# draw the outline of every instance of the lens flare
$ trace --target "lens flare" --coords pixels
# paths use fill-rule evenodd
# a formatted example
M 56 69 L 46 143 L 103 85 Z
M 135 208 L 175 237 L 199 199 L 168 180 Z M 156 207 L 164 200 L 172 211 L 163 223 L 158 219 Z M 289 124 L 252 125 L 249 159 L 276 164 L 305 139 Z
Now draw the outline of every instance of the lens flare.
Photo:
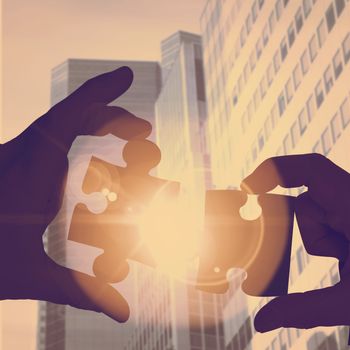
M 161 190 L 150 204 L 144 211 L 139 220 L 139 230 L 141 238 L 145 243 L 153 256 L 159 269 L 166 274 L 178 278 L 182 279 L 186 278 L 187 271 L 193 263 L 198 252 L 198 244 L 202 226 L 198 210 L 185 195 L 181 195 L 175 199 L 162 195 Z

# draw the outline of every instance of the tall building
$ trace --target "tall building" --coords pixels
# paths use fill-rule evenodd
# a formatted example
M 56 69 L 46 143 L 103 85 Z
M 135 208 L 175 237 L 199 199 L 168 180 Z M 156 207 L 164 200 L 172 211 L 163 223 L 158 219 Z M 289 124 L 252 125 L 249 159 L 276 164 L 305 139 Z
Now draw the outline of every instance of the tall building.
M 162 41 L 162 65 L 163 85 L 156 103 L 156 140 L 162 152 L 162 159 L 157 169 L 157 175 L 180 182 L 183 190 L 187 192 L 186 203 L 190 208 L 199 203 L 204 204 L 203 196 L 210 181 L 209 162 L 207 154 L 204 135 L 206 118 L 206 110 L 202 56 L 201 39 L 199 35 L 179 31 Z M 206 293 L 198 292 L 193 286 L 187 284 L 189 279 L 193 282 L 194 270 L 190 265 L 184 283 L 176 279 L 150 273 L 141 270 L 136 279 L 138 287 L 138 323 L 124 350 L 171 350 L 219 350 L 223 349 L 222 302 L 220 297 Z M 177 238 L 182 239 L 180 231 Z M 199 207 L 200 215 L 204 211 Z
M 258 0 L 242 1 L 208 0 L 201 18 L 208 106 L 208 126 L 207 131 L 212 164 L 212 176 L 214 185 L 220 189 L 237 184 L 266 158 L 276 155 L 316 152 L 326 155 L 349 172 L 350 162 L 347 152 L 350 144 L 350 91 L 348 82 L 350 77 L 350 2 L 345 0 L 278 0 L 270 1 Z M 262 298 L 245 298 L 248 319 L 237 314 L 238 299 L 243 297 L 238 289 L 224 308 L 225 330 L 225 350 L 249 349 L 273 350 L 280 349 L 346 349 L 347 329 L 343 327 L 318 328 L 309 330 L 281 329 L 264 334 L 251 332 L 253 316 L 267 300 Z M 336 264 L 333 259 L 323 259 L 308 255 L 304 249 L 299 232 L 294 231 L 290 276 L 290 292 L 321 288 L 336 283 L 339 277 Z M 296 196 L 304 189 L 293 189 L 288 192 Z
M 65 306 L 41 302 L 39 312 L 38 349 L 43 350 L 53 349 L 57 350 L 100 349 L 121 349 L 124 335 L 126 337 L 133 324 L 120 325 L 103 315 L 91 312 L 84 311 Z M 158 96 L 161 82 L 160 69 L 158 62 L 119 61 L 70 59 L 53 69 L 52 73 L 51 104 L 54 105 L 67 96 L 89 78 L 125 65 L 130 67 L 134 73 L 134 82 L 130 89 L 114 103 L 147 120 L 154 124 L 155 116 L 155 102 Z M 93 260 L 93 251 L 89 251 L 88 247 L 82 250 L 67 239 L 68 225 L 73 208 L 76 203 L 76 194 L 71 190 L 74 184 L 79 186 L 85 171 L 80 171 L 76 178 L 68 178 L 66 196 L 63 208 L 57 218 L 49 227 L 45 239 L 46 248 L 49 255 L 57 262 L 82 270 L 90 265 L 90 270 L 86 271 L 91 273 L 91 267 Z M 117 163 L 120 156 L 121 150 L 115 138 L 107 136 L 100 138 L 79 138 L 75 141 L 69 154 L 69 160 L 70 172 L 77 166 L 85 170 L 92 154 L 104 160 Z M 132 293 L 128 293 L 127 298 L 132 308 L 133 304 Z

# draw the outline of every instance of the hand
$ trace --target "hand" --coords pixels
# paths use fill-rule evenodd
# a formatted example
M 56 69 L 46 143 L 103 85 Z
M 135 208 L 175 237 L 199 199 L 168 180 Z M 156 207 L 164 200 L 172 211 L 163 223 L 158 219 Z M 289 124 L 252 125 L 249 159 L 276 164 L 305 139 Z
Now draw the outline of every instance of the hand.
M 350 260 L 349 253 L 350 231 L 350 174 L 319 154 L 283 156 L 267 159 L 249 176 L 242 182 L 242 188 L 253 193 L 264 193 L 273 189 L 278 185 L 289 188 L 305 185 L 309 189 L 296 198 L 296 217 L 306 251 L 313 255 L 334 257 L 338 259 L 341 279 L 335 286 L 301 293 L 296 293 L 275 298 L 258 312 L 255 319 L 255 327 L 257 331 L 266 332 L 281 327 L 309 328 L 320 326 L 350 325 L 350 305 L 349 301 L 350 289 Z
M 46 255 L 43 245 L 42 236 L 46 229 L 61 207 L 68 167 L 67 154 L 73 142 L 78 135 L 105 135 L 109 133 L 124 139 L 135 137 L 148 137 L 152 126 L 146 121 L 138 118 L 121 108 L 106 105 L 128 90 L 134 78 L 132 72 L 127 66 L 96 77 L 88 81 L 64 100 L 56 105 L 32 124 L 20 135 L 6 144 L 0 145 L 0 230 L 1 234 L 0 251 L 0 274 L 1 278 L 0 299 L 34 299 L 70 305 L 78 308 L 102 312 L 121 323 L 129 318 L 129 307 L 123 297 L 112 287 L 96 278 L 58 265 Z

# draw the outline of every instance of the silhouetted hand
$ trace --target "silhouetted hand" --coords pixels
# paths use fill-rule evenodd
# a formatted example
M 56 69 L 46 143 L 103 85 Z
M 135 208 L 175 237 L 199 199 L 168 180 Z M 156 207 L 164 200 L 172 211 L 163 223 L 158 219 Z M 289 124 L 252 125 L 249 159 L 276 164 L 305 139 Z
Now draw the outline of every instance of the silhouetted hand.
M 59 266 L 45 254 L 41 236 L 61 207 L 68 167 L 67 154 L 73 142 L 78 135 L 105 135 L 109 133 L 124 139 L 129 139 L 136 136 L 147 137 L 152 129 L 148 122 L 138 118 L 121 108 L 106 105 L 128 90 L 133 80 L 132 72 L 127 66 L 96 77 L 88 81 L 64 100 L 56 105 L 31 125 L 19 136 L 7 143 L 0 146 L 0 274 L 1 278 L 0 299 L 32 299 L 43 300 L 61 304 L 68 304 L 75 307 L 104 313 L 118 321 L 127 321 L 129 314 L 129 307 L 123 297 L 113 288 L 94 277 Z
M 255 326 L 258 331 L 265 332 L 281 327 L 311 328 L 318 326 L 350 325 L 350 305 L 349 301 L 350 289 L 350 263 L 349 252 L 350 230 L 350 174 L 333 163 L 325 157 L 318 154 L 306 154 L 271 158 L 265 161 L 249 176 L 243 181 L 242 188 L 253 193 L 264 193 L 270 191 L 278 185 L 289 188 L 305 185 L 309 189 L 296 198 L 296 216 L 303 242 L 308 253 L 315 255 L 334 257 L 338 259 L 341 279 L 335 286 L 301 293 L 296 293 L 276 298 L 261 309 L 255 317 Z

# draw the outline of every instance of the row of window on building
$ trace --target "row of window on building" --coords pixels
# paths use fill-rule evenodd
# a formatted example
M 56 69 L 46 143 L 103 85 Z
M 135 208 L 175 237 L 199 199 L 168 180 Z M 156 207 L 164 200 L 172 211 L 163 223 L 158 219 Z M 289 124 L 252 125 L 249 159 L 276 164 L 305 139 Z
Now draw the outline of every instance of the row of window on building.
M 336 81 L 344 70 L 344 66 L 350 61 L 350 33 L 348 33 L 342 42 L 340 47 L 333 56 L 331 61 L 326 68 L 306 102 L 300 111 L 296 119 L 291 126 L 290 130 L 283 140 L 283 144 L 276 151 L 277 155 L 289 154 L 296 146 L 312 120 L 323 103 L 326 95 L 330 93 Z M 251 164 L 251 158 L 254 162 L 258 155 L 263 149 L 277 125 L 279 120 L 283 115 L 288 105 L 291 101 L 302 81 L 302 76 L 305 76 L 309 70 L 310 63 L 305 58 L 305 50 L 287 82 L 284 89 L 279 95 L 264 123 L 264 125 L 259 131 L 256 139 L 251 148 L 251 154 L 247 158 L 245 167 L 242 171 L 242 177 L 248 172 Z M 343 129 L 348 125 L 349 119 L 349 102 L 346 98 L 340 107 L 339 113 L 335 114 L 333 118 L 332 127 L 325 130 L 324 136 L 324 151 L 319 148 L 314 147 L 315 152 L 327 155 L 329 152 L 331 144 L 335 142 L 340 136 Z M 333 134 L 332 139 L 330 136 L 331 129 Z M 323 145 L 319 142 L 319 146 Z
M 261 102 L 265 97 L 273 81 L 274 77 L 280 69 L 283 62 L 286 58 L 290 49 L 294 43 L 296 38 L 296 34 L 299 34 L 304 22 L 301 5 L 296 12 L 294 19 L 289 26 L 286 36 L 282 38 L 279 49 L 276 50 L 272 61 L 267 68 L 265 73 L 261 80 L 241 118 L 242 131 L 245 132 L 247 126 L 251 121 L 254 114 L 257 110 Z M 282 91 L 277 101 L 280 115 L 284 112 L 286 105 L 293 97 L 293 82 L 295 92 L 301 83 L 302 76 L 308 72 L 310 64 L 314 62 L 319 50 L 323 45 L 329 32 L 333 29 L 336 19 L 333 1 L 328 7 L 325 13 L 325 18 L 322 18 L 317 27 L 316 33 L 310 39 L 307 46 L 293 72 L 293 76 L 287 82 L 285 86 L 285 91 Z M 342 7 L 336 6 L 338 17 L 341 15 L 345 6 L 345 0 L 339 0 L 342 1 Z M 311 11 L 311 2 L 308 7 L 304 7 L 304 16 L 309 15 Z M 238 99 L 234 97 L 234 102 Z M 238 88 L 240 85 L 238 79 Z M 335 2 L 338 4 L 338 0 Z
M 270 14 L 269 19 L 264 26 L 263 30 L 262 35 L 258 40 L 255 46 L 255 49 L 250 53 L 248 62 L 245 65 L 242 74 L 238 77 L 237 83 L 233 89 L 233 105 L 235 106 L 238 102 L 238 98 L 242 93 L 246 84 L 248 83 L 249 78 L 255 69 L 256 65 L 262 54 L 263 50 L 266 46 L 269 40 L 269 38 L 273 33 L 277 23 L 281 17 L 283 9 L 287 5 L 289 1 L 287 0 L 278 0 Z M 242 28 L 240 36 L 234 50 L 235 56 L 229 58 L 229 63 L 231 67 L 239 56 L 239 50 L 241 49 L 242 35 Z M 252 25 L 251 20 L 247 22 L 249 15 L 246 21 L 246 30 L 248 34 L 251 30 Z M 244 37 L 244 42 L 246 41 L 246 37 Z
M 350 103 L 349 98 L 345 98 L 341 105 L 339 109 L 332 118 L 328 126 L 324 130 L 321 135 L 320 139 L 316 142 L 313 148 L 313 152 L 322 154 L 327 156 L 330 151 L 341 135 L 343 131 L 348 125 L 350 121 Z

